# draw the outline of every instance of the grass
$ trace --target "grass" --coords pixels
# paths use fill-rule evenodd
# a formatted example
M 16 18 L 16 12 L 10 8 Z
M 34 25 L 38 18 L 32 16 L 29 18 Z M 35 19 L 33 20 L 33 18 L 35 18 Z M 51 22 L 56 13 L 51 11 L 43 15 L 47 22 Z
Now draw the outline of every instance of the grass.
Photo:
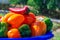
M 58 32 L 54 31 L 53 34 L 54 32 L 54 36 L 52 40 L 60 40 L 60 32 Z
M 60 23 L 53 22 L 53 30 L 52 28 L 54 36 L 52 39 L 53 40 L 60 40 Z
M 53 22 L 53 29 L 52 30 L 54 31 L 59 28 L 60 28 L 60 23 Z

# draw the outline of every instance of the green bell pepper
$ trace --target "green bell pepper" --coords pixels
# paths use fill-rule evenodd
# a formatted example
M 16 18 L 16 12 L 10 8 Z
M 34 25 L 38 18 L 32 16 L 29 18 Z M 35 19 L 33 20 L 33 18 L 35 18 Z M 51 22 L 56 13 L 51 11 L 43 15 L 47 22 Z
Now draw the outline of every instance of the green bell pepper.
M 22 37 L 30 37 L 31 35 L 31 31 L 29 27 L 29 26 L 30 25 L 24 24 L 23 25 L 19 27 L 19 30 Z
M 8 27 L 7 29 L 8 24 L 4 22 L 0 22 L 0 37 L 6 37 L 7 35 Z
M 45 17 L 43 21 L 46 23 L 47 27 L 47 31 L 50 31 L 52 29 L 53 25 L 52 21 L 49 19 L 51 18 Z

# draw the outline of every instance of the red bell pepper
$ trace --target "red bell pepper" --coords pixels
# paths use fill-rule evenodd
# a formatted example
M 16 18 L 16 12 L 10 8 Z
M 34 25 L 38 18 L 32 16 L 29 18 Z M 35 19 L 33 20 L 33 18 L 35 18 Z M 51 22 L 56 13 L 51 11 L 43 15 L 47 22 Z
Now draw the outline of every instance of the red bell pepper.
M 10 11 L 18 14 L 23 14 L 27 13 L 28 9 L 28 6 L 24 6 L 23 8 L 9 8 Z

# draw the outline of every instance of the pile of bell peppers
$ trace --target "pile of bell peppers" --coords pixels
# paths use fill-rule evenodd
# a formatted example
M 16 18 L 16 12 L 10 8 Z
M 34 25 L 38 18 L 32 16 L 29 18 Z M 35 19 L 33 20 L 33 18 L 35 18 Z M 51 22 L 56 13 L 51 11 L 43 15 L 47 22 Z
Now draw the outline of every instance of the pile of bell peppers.
M 44 35 L 46 32 L 51 31 L 53 24 L 51 20 L 47 17 L 43 16 L 35 16 L 35 14 L 29 11 L 31 10 L 27 7 L 29 6 L 24 6 L 24 8 L 9 8 L 10 12 L 6 14 L 0 18 L 1 22 L 0 20 L 0 37 L 5 38 L 3 37 L 12 38 L 19 38 L 24 37 L 22 38 L 27 37 L 37 36 Z

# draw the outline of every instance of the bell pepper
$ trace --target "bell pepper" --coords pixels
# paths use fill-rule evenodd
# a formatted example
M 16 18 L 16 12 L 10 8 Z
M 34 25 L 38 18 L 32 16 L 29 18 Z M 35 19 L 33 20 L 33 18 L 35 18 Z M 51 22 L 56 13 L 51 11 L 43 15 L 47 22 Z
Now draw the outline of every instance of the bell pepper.
M 23 8 L 9 8 L 10 12 L 16 13 L 17 14 L 24 14 L 29 12 L 29 10 L 28 6 L 24 6 Z
M 8 38 L 20 38 L 21 36 L 19 30 L 15 28 L 11 29 L 7 32 Z
M 10 12 L 8 13 L 4 16 L 1 18 L 2 22 L 7 22 L 8 18 L 14 14 L 15 13 Z
M 42 35 L 46 33 L 46 24 L 44 22 L 40 21 L 37 21 L 33 23 L 30 28 L 31 28 L 32 34 L 32 36 L 38 36 Z
M 24 16 L 20 14 L 8 13 L 2 18 L 3 23 L 4 22 L 6 22 L 10 24 L 13 28 L 17 28 L 22 24 L 24 20 Z
M 4 22 L 0 22 L 0 37 L 7 37 L 8 25 L 8 24 Z
M 19 29 L 21 36 L 22 37 L 30 37 L 31 35 L 31 31 L 29 27 L 29 25 L 25 24 L 24 24 L 20 26 Z
M 0 15 L 0 23 L 1 21 L 2 15 L 1 17 Z
M 31 12 L 27 13 L 29 14 L 24 15 L 25 17 L 24 23 L 27 24 L 31 25 L 34 21 L 35 22 L 36 19 L 34 14 Z
M 47 27 L 47 32 L 51 30 L 53 26 L 53 24 L 51 20 L 49 19 L 51 18 L 45 17 L 45 19 L 43 21 L 46 23 Z
M 51 20 L 50 19 L 50 18 L 43 16 L 38 16 L 37 15 L 36 20 L 45 22 L 45 23 L 47 26 L 47 32 L 51 30 L 53 26 L 53 24 Z

